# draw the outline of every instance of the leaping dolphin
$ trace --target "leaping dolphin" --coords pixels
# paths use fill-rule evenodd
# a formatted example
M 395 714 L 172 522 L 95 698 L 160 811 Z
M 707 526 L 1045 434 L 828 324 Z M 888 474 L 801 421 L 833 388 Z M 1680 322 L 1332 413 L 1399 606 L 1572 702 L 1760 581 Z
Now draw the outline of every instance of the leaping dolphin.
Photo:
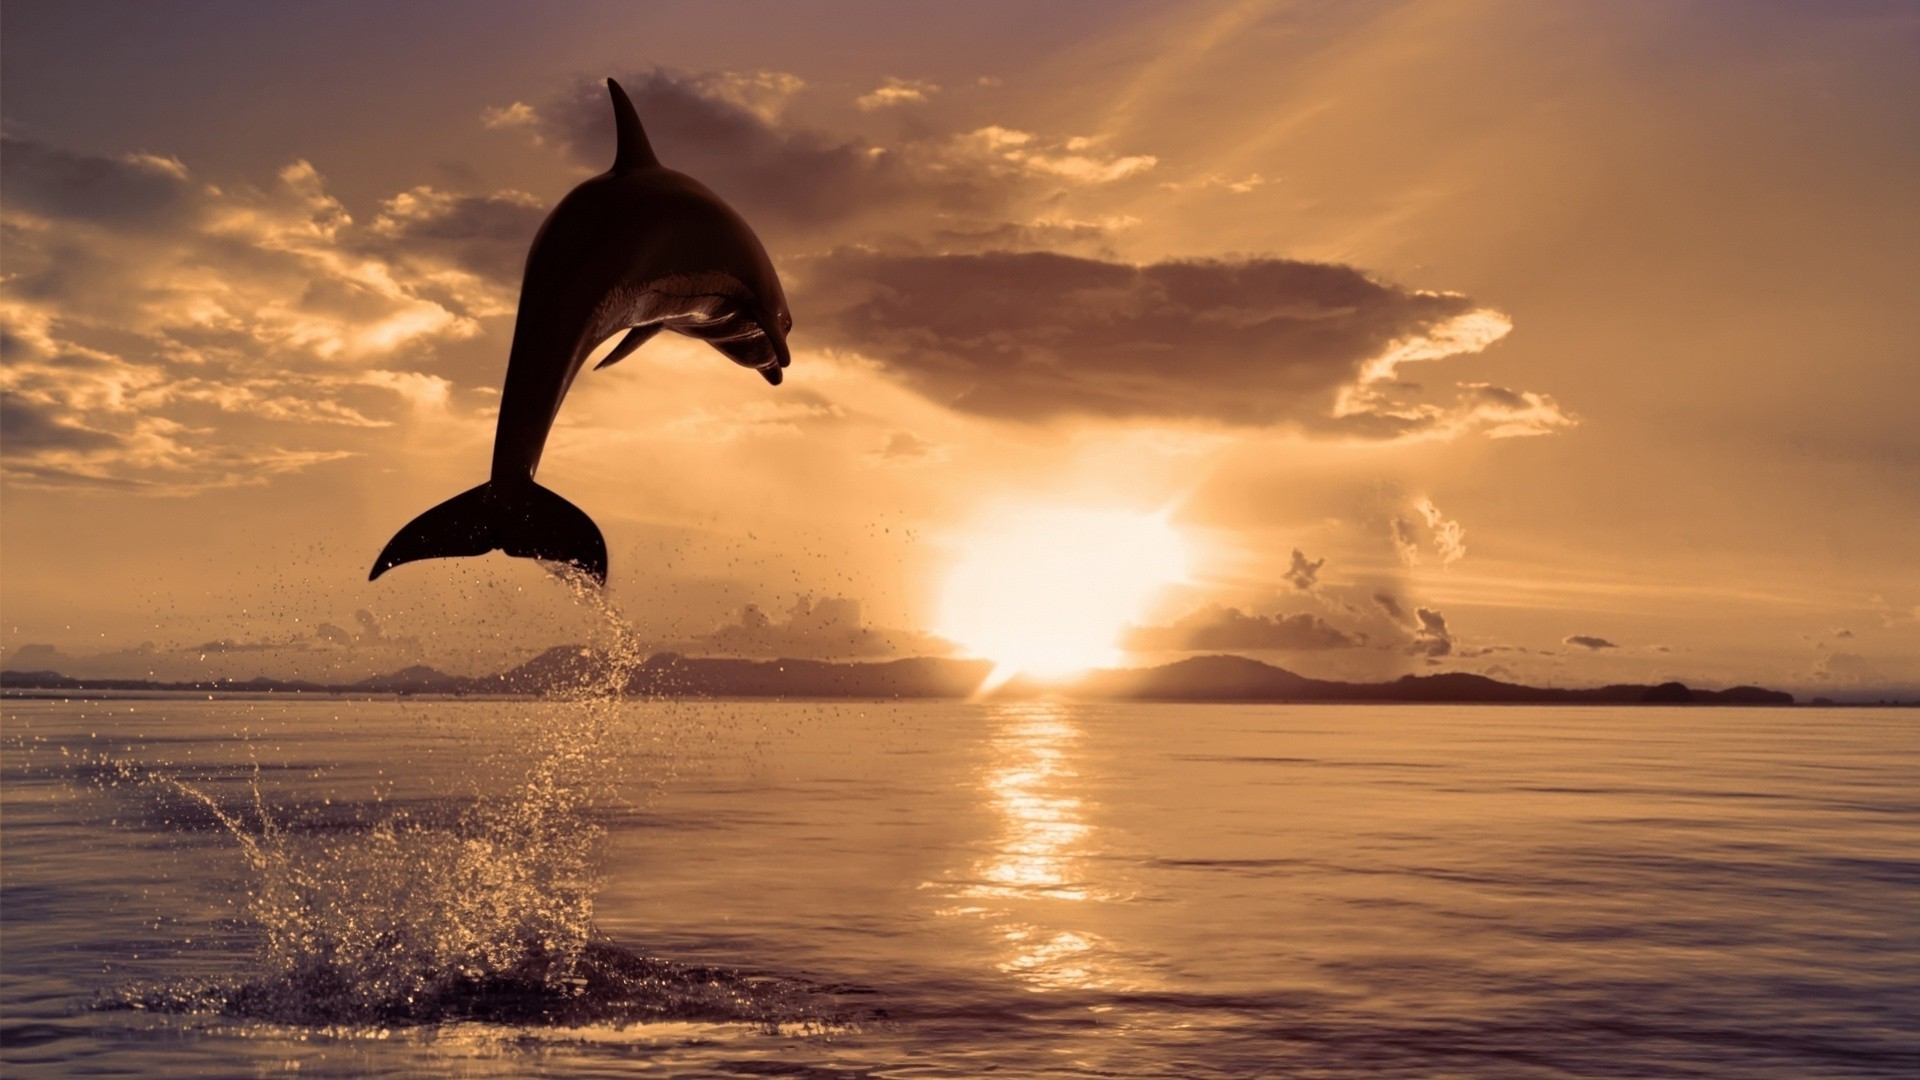
M 379 554 L 369 580 L 400 564 L 428 558 L 480 555 L 498 549 L 512 556 L 569 564 L 604 584 L 607 568 L 606 544 L 590 516 L 533 479 L 558 410 L 580 368 L 598 344 L 622 329 L 628 332 L 598 367 L 614 364 L 664 329 L 702 340 L 777 386 L 791 357 L 785 340 L 793 325 L 784 292 L 764 248 L 745 221 L 702 183 L 659 164 L 630 99 L 616 81 L 608 79 L 619 143 L 612 168 L 575 186 L 543 221 L 528 254 L 501 403 L 489 481 L 428 510 L 401 529 Z

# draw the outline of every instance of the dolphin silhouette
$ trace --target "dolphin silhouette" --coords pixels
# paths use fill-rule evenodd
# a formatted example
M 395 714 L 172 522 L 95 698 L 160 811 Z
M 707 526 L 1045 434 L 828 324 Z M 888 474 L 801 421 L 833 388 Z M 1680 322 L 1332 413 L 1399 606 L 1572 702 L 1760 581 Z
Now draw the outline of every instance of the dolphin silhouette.
M 604 584 L 607 568 L 605 540 L 589 515 L 533 479 L 559 408 L 575 377 L 596 346 L 623 329 L 626 334 L 598 367 L 614 364 L 664 329 L 708 342 L 726 356 L 778 385 L 791 356 L 785 340 L 793 322 L 778 276 L 756 235 L 738 214 L 696 179 L 660 166 L 627 93 L 608 78 L 618 140 L 613 166 L 570 191 L 547 216 L 529 249 L 499 413 L 490 480 L 426 511 L 402 528 L 379 554 L 369 580 L 400 564 L 430 558 L 481 555 L 497 549 L 511 555 L 570 565 Z

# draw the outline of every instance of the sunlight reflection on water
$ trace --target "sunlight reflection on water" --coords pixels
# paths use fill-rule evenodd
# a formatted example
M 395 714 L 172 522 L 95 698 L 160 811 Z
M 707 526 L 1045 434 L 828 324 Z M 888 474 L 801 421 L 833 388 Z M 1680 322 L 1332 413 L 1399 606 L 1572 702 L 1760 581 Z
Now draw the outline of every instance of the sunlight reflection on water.
M 970 906 L 945 909 L 941 914 L 981 918 L 990 926 L 998 942 L 996 968 L 1039 990 L 1117 989 L 1134 981 L 1121 977 L 1116 952 L 1105 938 L 1085 928 L 1087 902 L 1108 903 L 1124 899 L 1113 892 L 1092 887 L 1086 863 L 1100 838 L 1088 815 L 1099 808 L 1084 797 L 1077 765 L 1085 734 L 1068 708 L 1055 701 L 1013 703 L 995 708 L 988 718 L 994 727 L 980 781 L 983 801 L 1000 819 L 1000 831 L 989 841 L 987 853 L 973 863 L 952 895 L 973 900 L 998 901 L 1003 907 Z
M 1070 756 L 1084 734 L 1057 704 L 1043 703 L 1004 708 L 996 718 L 1002 724 L 992 743 L 997 758 L 983 781 L 990 803 L 1002 817 L 1005 826 L 990 857 L 976 871 L 981 883 L 968 887 L 963 894 L 978 897 L 1044 897 L 1077 901 L 1090 897 L 1083 879 L 1074 875 L 1092 829 L 1084 819 L 1083 801 L 1066 789 L 1079 777 Z

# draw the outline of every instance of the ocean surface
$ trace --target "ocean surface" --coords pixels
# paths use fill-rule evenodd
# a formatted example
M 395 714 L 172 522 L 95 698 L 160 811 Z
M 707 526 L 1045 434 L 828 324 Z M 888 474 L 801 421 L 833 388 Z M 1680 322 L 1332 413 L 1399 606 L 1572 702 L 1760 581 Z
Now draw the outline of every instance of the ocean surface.
M 6 1076 L 1449 1077 L 1909 1077 L 1920 1075 L 1920 712 L 1901 710 L 747 702 L 222 700 L 5 700 L 0 818 L 0 1069 Z

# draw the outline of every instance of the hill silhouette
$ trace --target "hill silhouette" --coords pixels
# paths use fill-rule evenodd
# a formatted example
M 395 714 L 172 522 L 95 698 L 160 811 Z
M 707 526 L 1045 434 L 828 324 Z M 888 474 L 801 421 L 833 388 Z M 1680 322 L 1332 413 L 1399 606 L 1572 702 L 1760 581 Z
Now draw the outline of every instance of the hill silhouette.
M 993 669 L 991 661 L 921 658 L 847 663 L 811 660 L 751 660 L 656 653 L 620 676 L 609 657 L 584 646 L 556 646 L 505 672 L 480 676 L 455 676 L 421 665 L 342 684 L 267 679 L 166 682 L 152 680 L 75 678 L 48 671 L 0 671 L 0 687 L 11 690 L 91 692 L 198 692 L 550 696 L 611 688 L 632 696 L 865 699 L 963 699 L 973 697 Z M 1391 681 L 1367 683 L 1314 679 L 1243 656 L 1209 654 L 1150 668 L 1098 670 L 1066 683 L 1041 683 L 1017 677 L 991 693 L 995 698 L 1057 694 L 1084 699 L 1207 702 L 1351 702 L 1493 704 L 1659 704 L 1792 705 L 1792 694 L 1748 685 L 1712 691 L 1672 682 L 1655 685 L 1621 684 L 1590 688 L 1533 687 L 1463 672 L 1404 676 Z

